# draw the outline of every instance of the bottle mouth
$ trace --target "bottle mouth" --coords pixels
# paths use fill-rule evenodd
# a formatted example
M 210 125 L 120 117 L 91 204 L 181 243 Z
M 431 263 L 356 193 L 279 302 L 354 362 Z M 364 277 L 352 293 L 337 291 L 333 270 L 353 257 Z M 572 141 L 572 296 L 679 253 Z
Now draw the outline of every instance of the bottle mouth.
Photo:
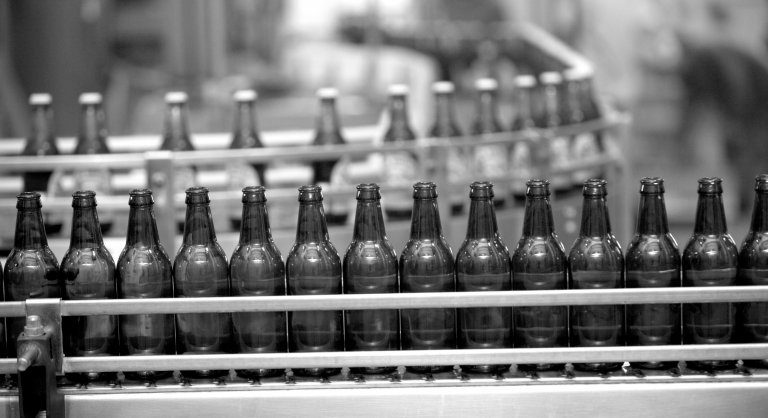
M 550 196 L 551 193 L 549 188 L 550 184 L 549 180 L 536 179 L 532 179 L 526 182 L 527 187 L 526 196 L 535 197 Z
M 154 203 L 152 191 L 149 189 L 134 189 L 129 192 L 129 206 L 144 206 L 153 205 Z
M 483 181 L 481 182 L 473 182 L 470 186 L 470 190 L 469 197 L 472 199 L 488 199 L 494 197 L 493 187 L 493 183 L 489 181 Z
M 323 202 L 322 187 L 317 185 L 305 185 L 298 188 L 299 194 L 298 202 Z
M 258 96 L 256 91 L 251 89 L 244 90 L 238 90 L 234 92 L 233 97 L 235 102 L 251 102 L 256 101 Z
M 36 192 L 23 192 L 17 195 L 17 202 L 16 209 L 38 209 L 42 207 L 41 200 L 41 195 Z
M 389 96 L 399 96 L 397 97 L 407 96 L 409 93 L 409 86 L 404 84 L 393 84 L 388 87 L 387 92 Z
M 96 197 L 96 192 L 89 190 L 80 190 L 72 193 L 72 207 L 94 207 L 97 205 L 95 197 Z
M 756 182 L 755 187 L 755 191 L 762 192 L 768 192 L 768 174 L 762 174 L 757 176 L 756 176 L 755 180 Z
M 413 198 L 418 199 L 433 199 L 438 197 L 436 190 L 436 184 L 433 182 L 418 182 L 413 185 Z
M 494 91 L 498 91 L 498 83 L 496 79 L 492 78 L 480 78 L 475 81 L 475 90 L 483 92 Z
M 265 187 L 261 186 L 249 186 L 242 189 L 242 203 L 263 203 L 267 201 L 265 194 Z
M 207 188 L 203 187 L 194 187 L 186 189 L 186 195 L 185 204 L 207 204 L 211 202 L 208 195 L 209 192 Z
M 583 196 L 607 196 L 606 184 L 607 186 L 607 181 L 603 179 L 590 179 L 583 182 Z
M 706 177 L 698 180 L 698 194 L 722 194 L 722 179 L 715 177 Z
M 366 183 L 357 185 L 357 193 L 356 200 L 378 200 L 381 198 L 380 191 L 380 186 L 375 183 Z
M 170 92 L 166 93 L 165 98 L 165 102 L 168 104 L 185 104 L 188 100 L 188 96 L 186 92 L 177 91 L 175 92 Z
M 664 183 L 664 179 L 659 177 L 645 177 L 640 180 L 641 185 L 640 190 L 640 194 L 662 194 L 665 192 Z

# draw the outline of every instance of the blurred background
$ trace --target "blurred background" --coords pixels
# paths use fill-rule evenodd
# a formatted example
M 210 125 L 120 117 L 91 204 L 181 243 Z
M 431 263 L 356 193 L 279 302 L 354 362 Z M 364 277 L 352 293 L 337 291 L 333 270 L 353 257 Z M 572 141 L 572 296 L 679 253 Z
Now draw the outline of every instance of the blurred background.
M 410 115 L 417 136 L 425 136 L 433 117 L 430 84 L 440 79 L 455 82 L 459 123 L 468 127 L 473 117 L 474 80 L 492 75 L 500 84 L 501 121 L 508 127 L 511 117 L 512 78 L 523 70 L 500 51 L 489 30 L 529 21 L 548 31 L 593 62 L 596 91 L 604 102 L 633 116 L 631 134 L 622 151 L 629 160 L 631 196 L 635 197 L 640 176 L 658 176 L 666 178 L 668 210 L 674 233 L 681 245 L 691 235 L 696 201 L 696 179 L 706 176 L 724 177 L 725 199 L 732 233 L 739 242 L 747 228 L 755 176 L 768 170 L 768 1 L 760 0 L 285 0 L 5 0 L 0 3 L 0 138 L 21 138 L 29 134 L 30 120 L 27 98 L 32 92 L 52 93 L 57 136 L 75 137 L 79 126 L 78 94 L 89 90 L 103 93 L 110 135 L 159 135 L 163 127 L 164 92 L 182 89 L 190 95 L 191 133 L 228 132 L 232 123 L 232 91 L 251 87 L 259 92 L 259 128 L 264 131 L 306 130 L 314 127 L 317 108 L 316 89 L 330 85 L 340 89 L 339 112 L 345 128 L 381 124 L 388 84 L 405 83 L 411 86 Z M 627 243 L 630 236 L 619 236 L 620 243 Z

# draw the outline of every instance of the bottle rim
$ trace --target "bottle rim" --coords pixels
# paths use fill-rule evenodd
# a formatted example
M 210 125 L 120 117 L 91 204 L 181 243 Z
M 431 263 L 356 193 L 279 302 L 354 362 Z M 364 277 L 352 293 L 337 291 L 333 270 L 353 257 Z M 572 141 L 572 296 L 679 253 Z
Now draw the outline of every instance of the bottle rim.
M 607 181 L 603 179 L 588 179 L 583 182 L 583 196 L 607 196 Z
M 664 179 L 660 177 L 643 177 L 640 181 L 641 184 L 640 189 L 640 194 L 662 194 L 665 192 L 664 183 Z
M 41 198 L 41 194 L 37 192 L 31 191 L 25 191 L 18 194 L 17 197 L 18 200 L 40 200 Z
M 519 75 L 514 78 L 513 83 L 516 88 L 531 88 L 536 86 L 537 82 L 536 77 L 532 75 L 525 74 L 523 75 Z
M 318 185 L 304 185 L 298 188 L 299 193 L 298 200 L 300 202 L 323 202 L 322 187 Z
M 526 196 L 535 197 L 545 197 L 551 195 L 550 186 L 550 181 L 543 179 L 531 179 L 526 182 L 527 189 L 526 192 Z
M 357 191 L 356 200 L 378 200 L 381 198 L 380 191 L 380 186 L 375 183 L 364 183 L 360 184 L 356 187 Z
M 380 190 L 380 186 L 376 183 L 361 183 L 356 186 L 357 190 Z
M 165 93 L 165 102 L 168 104 L 185 104 L 188 100 L 188 96 L 186 92 L 180 91 L 176 91 L 172 92 Z
M 97 92 L 87 92 L 80 94 L 78 100 L 79 104 L 84 106 L 91 105 L 98 105 L 102 104 L 103 98 L 101 94 Z
M 195 186 L 197 187 L 192 187 L 188 188 L 185 192 L 187 196 L 202 195 L 206 195 L 210 192 L 209 191 L 206 187 Z
M 236 90 L 233 94 L 233 100 L 237 102 L 252 102 L 257 100 L 258 96 L 257 92 L 252 89 L 244 89 L 240 90 Z
M 593 71 L 591 67 L 585 66 L 575 66 L 567 69 L 563 71 L 563 78 L 568 81 L 582 81 L 591 78 L 593 75 Z
M 143 189 L 132 189 L 129 193 L 130 196 L 152 196 L 152 193 L 153 194 L 151 189 L 141 188 Z
M 755 191 L 762 192 L 768 192 L 768 174 L 762 174 L 755 177 Z
M 154 204 L 153 195 L 151 189 L 134 189 L 129 192 L 129 206 L 149 206 Z
M 29 104 L 33 106 L 44 106 L 52 104 L 52 98 L 51 94 L 47 93 L 34 93 L 29 96 Z
M 485 92 L 486 91 L 494 91 L 498 90 L 499 85 L 497 80 L 493 78 L 480 78 L 475 81 L 474 85 L 476 90 Z
M 267 201 L 265 194 L 266 188 L 262 186 L 248 186 L 242 189 L 242 196 L 241 203 L 263 203 Z
M 97 206 L 96 197 L 96 192 L 89 190 L 77 190 L 72 195 L 72 207 L 93 207 Z
M 563 80 L 562 76 L 559 72 L 551 71 L 540 73 L 539 78 L 541 84 L 548 85 L 561 84 Z
M 722 194 L 722 179 L 718 177 L 706 177 L 698 179 L 698 194 Z
M 413 188 L 416 189 L 436 189 L 436 183 L 432 182 L 418 182 L 413 184 Z
M 339 90 L 334 87 L 324 87 L 318 89 L 316 93 L 317 97 L 322 100 L 334 100 L 338 98 L 339 94 Z
M 432 84 L 431 88 L 433 93 L 438 94 L 451 94 L 455 92 L 455 86 L 453 82 L 447 81 L 437 81 Z
M 389 96 L 405 96 L 409 94 L 410 90 L 409 86 L 405 84 L 395 84 L 388 86 L 387 91 L 387 92 Z
M 28 191 L 18 193 L 17 198 L 17 202 L 16 209 L 40 209 L 42 206 L 41 201 L 41 197 L 40 193 Z
M 494 196 L 493 183 L 489 181 L 478 181 L 470 184 L 470 190 L 469 197 L 472 199 L 492 199 Z

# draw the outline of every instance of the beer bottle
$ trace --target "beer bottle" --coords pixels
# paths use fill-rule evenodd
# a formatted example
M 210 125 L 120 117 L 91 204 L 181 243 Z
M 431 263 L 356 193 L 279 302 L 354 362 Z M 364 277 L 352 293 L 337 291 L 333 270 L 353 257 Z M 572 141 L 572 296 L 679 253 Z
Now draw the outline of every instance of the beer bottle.
M 379 185 L 370 183 L 357 185 L 357 202 L 353 238 L 346 252 L 343 262 L 343 281 L 344 294 L 395 293 L 399 292 L 397 257 L 386 236 L 380 200 Z M 376 351 L 399 350 L 400 344 L 398 310 L 351 310 L 345 312 L 346 318 L 345 346 L 347 351 Z M 376 374 L 395 372 L 396 366 L 390 367 L 364 367 L 351 369 L 353 373 Z
M 168 255 L 160 243 L 153 207 L 154 202 L 152 192 L 147 189 L 133 189 L 129 195 L 129 215 L 126 239 L 126 245 L 118 259 L 115 272 L 117 284 L 117 295 L 119 299 L 154 298 L 173 298 L 172 264 Z M 174 320 L 173 314 L 138 314 L 120 316 L 120 355 L 175 355 Z M 128 379 L 161 379 L 171 375 L 172 371 L 142 371 L 140 372 L 124 372 Z
M 741 286 L 768 285 L 768 174 L 756 176 L 755 193 L 755 199 L 750 228 L 740 248 L 738 264 L 737 284 Z M 740 305 L 738 309 L 738 341 L 744 343 L 768 343 L 768 302 L 748 302 Z M 753 367 L 768 368 L 768 359 L 744 359 L 745 365 Z
M 533 179 L 527 182 L 526 202 L 522 235 L 512 255 L 512 282 L 514 291 L 547 290 L 567 289 L 567 260 L 563 246 L 556 233 L 550 201 L 549 181 Z M 563 306 L 514 307 L 514 345 L 518 348 L 568 347 L 568 308 Z M 561 370 L 564 364 L 542 363 L 540 364 L 518 364 L 518 369 L 536 371 Z
M 724 286 L 732 286 L 736 284 L 738 257 L 738 250 L 732 237 L 728 234 L 722 200 L 722 179 L 714 178 L 700 178 L 698 189 L 699 196 L 697 205 L 695 226 L 693 235 L 686 246 L 682 256 L 683 287 Z M 683 305 L 683 344 L 726 344 L 735 342 L 736 311 L 734 303 L 692 303 Z M 735 367 L 736 360 L 705 360 L 687 362 L 688 367 L 700 369 L 722 369 Z
M 285 268 L 281 254 L 272 238 L 266 204 L 265 188 L 260 186 L 252 187 L 242 189 L 242 218 L 239 241 L 230 260 L 229 270 L 232 284 L 230 296 L 286 296 Z M 237 312 L 232 314 L 235 346 L 236 351 L 242 353 L 287 353 L 286 313 L 281 312 Z M 249 369 L 237 371 L 238 375 L 249 378 L 265 377 L 283 373 L 282 369 Z
M 580 67 L 566 69 L 563 73 L 565 81 L 564 91 L 566 96 L 564 100 L 567 114 L 566 123 L 571 124 L 578 124 L 601 118 L 599 111 L 592 98 L 591 83 L 591 69 Z M 570 140 L 569 147 L 571 157 L 574 163 L 580 163 L 596 156 L 601 152 L 601 131 L 587 131 L 574 135 Z M 603 175 L 601 167 L 596 167 L 573 171 L 571 175 L 571 180 L 574 188 L 580 188 L 584 180 L 591 178 L 601 178 Z
M 496 80 L 491 78 L 482 78 L 475 81 L 475 87 L 477 91 L 476 112 L 475 119 L 472 130 L 472 135 L 484 135 L 497 133 L 505 131 L 498 119 L 498 107 L 497 100 L 498 84 Z M 479 168 L 479 174 L 486 178 L 502 178 L 508 175 L 509 169 L 509 146 L 499 144 L 497 145 L 478 145 L 475 149 L 475 166 Z M 502 195 L 493 199 L 496 208 L 503 208 L 506 198 Z
M 257 127 L 256 108 L 257 93 L 253 90 L 237 90 L 233 96 L 236 108 L 232 133 L 232 141 L 229 149 L 247 149 L 264 147 Z M 226 166 L 229 182 L 229 189 L 239 191 L 246 187 L 264 185 L 266 165 L 262 163 L 251 164 L 244 162 L 228 162 Z M 241 230 L 241 212 L 239 207 L 233 207 L 229 214 L 230 226 L 235 230 Z
M 591 179 L 584 182 L 582 218 L 580 232 L 569 254 L 569 284 L 571 289 L 608 289 L 624 287 L 624 261 L 620 245 L 612 233 L 606 203 L 606 180 Z M 624 305 L 584 305 L 570 307 L 570 339 L 572 347 L 624 346 Z M 573 366 L 581 370 L 604 372 L 620 368 L 622 363 L 578 363 Z
M 342 134 L 336 106 L 336 102 L 338 95 L 338 90 L 334 88 L 322 88 L 317 91 L 317 95 L 320 101 L 320 110 L 317 120 L 316 133 L 313 145 L 317 146 L 343 144 L 347 143 Z M 328 187 L 337 182 L 340 175 L 339 170 L 342 166 L 337 159 L 333 161 L 318 161 L 312 163 L 313 173 L 313 183 L 323 187 Z M 329 225 L 342 225 L 346 223 L 348 212 L 344 202 L 337 199 L 327 199 L 326 205 L 329 209 L 325 219 Z
M 536 78 L 531 75 L 519 75 L 514 78 L 515 98 L 515 112 L 511 128 L 513 132 L 526 132 L 533 138 L 536 125 L 534 114 L 534 98 L 536 86 Z M 530 179 L 534 175 L 536 145 L 527 140 L 516 141 L 512 146 L 509 160 L 511 174 L 520 179 Z M 516 205 L 526 204 L 526 183 L 517 179 L 511 185 L 511 191 Z
M 400 257 L 399 266 L 402 293 L 438 292 L 456 292 L 453 254 L 443 235 L 437 202 L 436 184 L 431 182 L 420 182 L 413 185 L 413 214 L 410 231 L 410 237 Z M 401 311 L 401 338 L 403 350 L 435 350 L 456 348 L 455 323 L 455 308 L 427 308 L 425 309 L 405 309 Z M 442 366 L 414 366 L 406 367 L 411 371 L 422 373 L 447 371 L 452 369 L 452 364 Z
M 185 151 L 194 150 L 189 134 L 188 123 L 188 112 L 187 105 L 188 97 L 185 92 L 170 92 L 165 95 L 166 109 L 165 114 L 163 138 L 161 150 L 174 151 Z M 195 186 L 196 170 L 192 167 L 174 167 L 174 179 L 173 190 L 186 190 Z M 178 231 L 183 232 L 185 227 L 185 215 L 183 209 L 178 209 L 176 214 Z
M 564 124 L 562 108 L 562 75 L 557 72 L 543 72 L 539 78 L 543 103 L 543 113 L 536 126 L 544 129 L 554 130 Z M 569 143 L 569 138 L 561 136 L 548 135 L 548 148 L 550 156 L 550 169 L 554 171 L 551 176 L 551 182 L 555 195 L 566 195 L 571 189 L 571 179 L 569 173 L 557 173 L 569 169 L 571 165 Z
M 92 191 L 78 191 L 73 194 L 73 214 L 70 245 L 63 258 L 60 269 L 63 280 L 62 296 L 64 300 L 116 299 L 115 265 L 111 255 L 104 245 L 97 212 L 96 194 Z M 71 357 L 118 355 L 118 323 L 116 315 L 94 315 L 92 316 L 72 316 L 64 317 L 62 322 L 64 354 Z M 116 373 L 84 373 L 70 376 L 76 380 L 105 380 L 116 379 Z
M 23 192 L 17 196 L 17 210 L 16 229 L 13 248 L 7 259 L 4 272 L 5 301 L 24 301 L 31 298 L 61 298 L 61 278 L 59 264 L 54 253 L 49 248 L 42 218 L 40 194 L 33 192 Z M 16 340 L 24 329 L 26 318 L 7 318 L 8 338 L 8 358 L 16 357 Z M 0 332 L 1 337 L 5 332 Z
M 406 141 L 414 141 L 416 137 L 411 127 L 408 119 L 407 100 L 409 89 L 407 85 L 395 84 L 388 87 L 390 124 L 384 138 L 384 142 L 400 143 Z M 404 151 L 384 153 L 384 178 L 387 185 L 404 188 L 411 185 L 419 174 L 417 156 L 411 152 Z M 402 220 L 411 219 L 412 208 L 407 193 L 402 195 L 394 193 L 384 203 L 384 212 L 389 220 Z
M 471 202 L 466 237 L 456 255 L 456 277 L 457 291 L 463 292 L 488 291 L 508 291 L 512 289 L 511 268 L 509 252 L 499 235 L 493 201 L 494 195 L 492 182 L 475 182 L 470 185 L 470 195 Z M 512 348 L 513 337 L 512 326 L 512 309 L 505 307 L 493 307 L 489 308 L 463 308 L 457 310 L 458 349 L 487 349 Z M 501 372 L 509 368 L 509 364 L 503 365 L 475 365 L 461 366 L 464 371 L 485 373 L 494 372 Z
M 456 121 L 453 96 L 455 91 L 454 84 L 448 81 L 439 81 L 432 84 L 432 90 L 435 96 L 435 117 L 434 124 L 429 135 L 434 138 L 450 138 L 463 136 L 463 132 Z M 460 214 L 463 210 L 464 202 L 458 184 L 463 181 L 470 174 L 467 170 L 468 163 L 465 150 L 455 147 L 447 148 L 447 179 L 452 185 L 449 200 L 451 204 L 451 211 L 452 215 Z
M 322 187 L 313 185 L 299 187 L 299 210 L 296 240 L 287 257 L 286 270 L 289 291 L 290 295 L 325 295 L 342 293 L 342 267 L 339 255 L 329 238 L 323 206 Z M 323 352 L 344 350 L 343 333 L 343 317 L 341 309 L 334 311 L 304 311 L 288 312 L 289 338 L 289 352 Z M 311 368 L 307 369 L 293 369 L 294 373 L 301 375 L 320 376 L 338 373 L 341 369 L 325 368 Z
M 49 93 L 37 93 L 30 96 L 29 101 L 32 117 L 31 130 L 21 154 L 25 156 L 36 156 L 59 155 L 60 153 L 57 147 L 53 121 L 52 98 Z M 50 188 L 50 181 L 54 171 L 44 171 L 40 172 L 27 172 L 22 175 L 25 191 L 47 192 Z M 59 234 L 63 226 L 63 216 L 56 216 L 56 213 L 45 213 L 44 218 L 44 226 L 48 234 Z
M 186 189 L 186 213 L 182 245 L 177 252 L 173 265 L 175 288 L 174 296 L 178 298 L 213 297 L 224 297 L 229 296 L 228 266 L 226 256 L 217 240 L 211 213 L 208 189 L 201 187 Z M 232 352 L 231 343 L 231 315 L 227 313 L 188 313 L 176 315 L 176 341 L 178 354 L 219 354 Z M 180 371 L 184 377 L 195 378 L 219 378 L 228 374 L 228 370 L 198 370 L 196 371 Z
M 676 241 L 669 232 L 664 197 L 664 182 L 662 178 L 642 178 L 640 191 L 641 197 L 639 207 L 636 231 L 626 251 L 626 287 L 632 288 L 681 287 L 680 267 L 680 255 Z M 681 319 L 680 304 L 647 304 L 645 305 L 627 305 L 627 344 L 631 346 L 670 345 L 679 345 L 681 341 Z M 631 363 L 634 367 L 655 369 L 660 368 L 672 368 L 678 366 L 676 362 L 647 362 Z

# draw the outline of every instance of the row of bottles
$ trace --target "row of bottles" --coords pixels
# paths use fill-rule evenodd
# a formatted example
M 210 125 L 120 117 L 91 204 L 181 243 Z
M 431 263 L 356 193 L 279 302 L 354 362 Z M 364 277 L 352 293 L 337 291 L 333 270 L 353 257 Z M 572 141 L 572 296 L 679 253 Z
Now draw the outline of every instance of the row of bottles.
M 434 83 L 435 107 L 434 123 L 427 135 L 437 138 L 454 138 L 468 133 L 480 137 L 506 131 L 523 131 L 535 128 L 547 129 L 601 118 L 593 97 L 590 71 L 571 69 L 563 73 L 545 72 L 538 77 L 523 74 L 515 79 L 515 112 L 510 128 L 502 126 L 498 116 L 498 85 L 495 79 L 478 79 L 475 86 L 477 91 L 474 122 L 467 133 L 458 124 L 454 107 L 454 85 L 445 81 Z M 569 164 L 599 154 L 601 145 L 601 132 L 584 132 L 572 138 L 552 137 L 545 141 L 522 141 L 511 147 L 504 145 L 479 145 L 472 151 L 454 147 L 447 150 L 447 173 L 425 173 L 429 177 L 438 178 L 446 174 L 452 183 L 459 183 L 473 172 L 485 178 L 501 178 L 512 175 L 529 178 L 537 171 L 537 165 L 545 163 L 543 155 L 551 154 L 551 168 L 557 170 L 568 169 Z M 111 193 L 110 169 L 101 168 L 32 173 L 24 173 L 24 190 L 45 192 L 50 196 L 67 196 L 77 190 L 93 190 L 104 196 Z M 74 154 L 108 154 L 106 120 L 101 94 L 84 92 L 79 100 L 82 110 L 82 120 Z M 48 93 L 31 94 L 32 128 L 21 155 L 59 155 L 52 121 L 52 98 Z M 175 151 L 194 150 L 188 127 L 187 93 L 170 92 L 165 95 L 166 107 L 161 149 Z M 261 140 L 256 115 L 256 91 L 241 90 L 234 93 L 235 110 L 230 149 L 260 148 L 264 146 Z M 320 104 L 313 145 L 345 144 L 336 107 L 338 92 L 335 88 L 321 88 L 317 93 Z M 407 106 L 408 86 L 394 85 L 388 89 L 390 124 L 384 136 L 384 142 L 412 141 L 417 138 L 408 120 Z M 384 155 L 384 180 L 389 185 L 408 187 L 420 176 L 416 155 L 405 152 Z M 266 164 L 229 163 L 225 166 L 231 189 L 238 190 L 249 185 L 264 185 Z M 341 181 L 339 160 L 312 163 L 313 184 L 328 185 Z M 552 177 L 556 193 L 572 190 L 572 185 L 579 187 L 584 179 L 600 175 L 599 170 L 585 170 Z M 174 190 L 185 190 L 196 185 L 195 167 L 176 167 Z M 411 219 L 409 199 L 393 199 L 385 207 L 389 219 Z M 331 202 L 327 215 L 329 224 L 345 224 L 348 218 L 347 207 Z M 62 214 L 45 213 L 46 230 L 51 234 L 60 232 L 63 224 Z M 501 207 L 510 191 L 519 199 L 524 199 L 524 189 L 519 186 L 501 193 L 494 203 Z M 465 205 L 459 192 L 450 197 L 452 213 L 461 213 Z M 112 214 L 102 213 L 102 226 L 106 234 L 110 230 Z M 236 230 L 239 226 L 239 214 L 232 214 L 229 219 Z M 183 227 L 183 212 L 177 214 L 180 231 Z
M 48 247 L 42 223 L 40 195 L 31 191 L 19 194 L 16 241 L 4 270 L 5 295 L 8 302 L 44 297 L 78 300 L 138 298 L 202 297 L 500 291 L 761 285 L 768 283 L 768 257 L 763 249 L 768 232 L 768 174 L 757 177 L 755 207 L 750 231 L 739 250 L 728 233 L 723 210 L 721 179 L 701 178 L 694 234 L 681 255 L 667 225 L 663 179 L 643 178 L 637 228 L 625 256 L 611 229 L 606 200 L 606 181 L 593 179 L 584 182 L 581 234 L 567 254 L 554 229 L 548 180 L 529 180 L 522 237 L 511 252 L 501 240 L 496 221 L 493 184 L 479 181 L 470 186 L 470 210 L 466 238 L 455 256 L 442 234 L 435 183 L 424 182 L 413 185 L 413 213 L 410 237 L 399 258 L 387 238 L 377 184 L 358 185 L 353 239 L 342 259 L 329 239 L 320 186 L 300 187 L 297 239 L 284 261 L 271 236 L 263 186 L 244 188 L 240 240 L 229 261 L 215 236 L 207 189 L 198 187 L 187 189 L 183 243 L 172 262 L 159 242 L 150 190 L 132 190 L 126 247 L 115 264 L 102 239 L 94 191 L 74 192 L 71 243 L 60 265 Z M 63 324 L 65 352 L 67 356 L 295 352 L 574 347 L 697 344 L 718 344 L 768 341 L 768 302 L 746 303 L 695 303 L 677 304 L 448 308 L 377 310 L 220 313 L 190 313 L 173 316 L 158 314 L 115 316 L 66 317 Z M 735 359 L 689 362 L 689 366 L 713 370 L 735 366 Z M 8 336 L 13 342 L 24 327 L 22 318 L 7 318 Z M 582 370 L 607 371 L 621 367 L 620 363 L 575 364 Z M 185 376 L 199 378 L 222 377 L 227 371 L 181 371 Z M 507 365 L 461 365 L 469 371 L 492 372 Z M 517 365 L 528 370 L 561 370 L 562 364 Z M 454 367 L 449 365 L 408 368 L 416 372 L 440 372 Z M 389 373 L 393 367 L 355 368 L 354 373 Z M 336 369 L 294 369 L 297 374 L 327 375 Z M 281 372 L 276 370 L 240 370 L 242 376 L 263 376 Z M 171 372 L 128 373 L 128 377 L 159 378 Z M 670 368 L 671 363 L 651 362 L 634 365 L 649 368 Z M 746 360 L 748 364 L 764 368 L 766 360 Z M 92 373 L 79 378 L 100 379 L 108 376 Z M 16 355 L 12 343 L 8 355 Z

